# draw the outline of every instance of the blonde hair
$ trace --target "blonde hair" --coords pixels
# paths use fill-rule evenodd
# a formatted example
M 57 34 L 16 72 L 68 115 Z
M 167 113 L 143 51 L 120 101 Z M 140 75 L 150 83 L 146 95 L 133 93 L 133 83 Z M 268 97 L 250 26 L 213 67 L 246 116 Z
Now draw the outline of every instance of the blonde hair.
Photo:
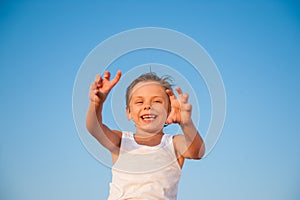
M 155 74 L 157 73 L 151 72 L 140 75 L 138 78 L 137 78 L 131 82 L 131 84 L 127 87 L 126 94 L 126 106 L 128 109 L 130 99 L 130 95 L 133 89 L 138 83 L 142 82 L 153 81 L 158 83 L 162 85 L 161 86 L 172 91 L 172 83 L 171 85 L 172 80 L 170 76 L 166 76 L 160 77 Z M 169 101 L 169 111 L 170 109 L 170 99 Z

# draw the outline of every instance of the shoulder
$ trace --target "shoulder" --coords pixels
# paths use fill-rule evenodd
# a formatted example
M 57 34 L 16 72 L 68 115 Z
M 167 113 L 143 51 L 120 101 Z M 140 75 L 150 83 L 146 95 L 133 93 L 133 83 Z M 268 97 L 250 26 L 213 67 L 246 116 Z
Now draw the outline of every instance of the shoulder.
M 174 148 L 175 153 L 177 158 L 178 163 L 182 169 L 184 162 L 185 158 L 183 156 L 180 152 L 180 150 L 182 147 L 182 141 L 184 138 L 184 136 L 180 134 L 176 135 L 172 135 L 172 140 Z
M 182 142 L 183 138 L 184 140 L 184 135 L 180 134 L 176 135 L 173 135 L 173 140 L 174 146 L 175 144 L 178 145 Z
M 184 135 L 178 134 L 179 135 L 168 134 L 164 133 L 164 137 L 163 135 L 165 141 L 171 142 L 172 141 L 174 145 L 179 145 L 180 141 L 181 139 L 182 141 L 182 136 Z
M 117 130 L 112 130 L 113 133 L 117 135 L 117 136 L 121 138 L 122 137 L 122 133 L 124 132 Z
M 185 138 L 183 134 L 177 134 L 179 135 L 174 135 L 173 138 L 173 142 L 174 148 L 176 152 L 177 155 L 181 155 L 182 157 L 182 153 L 184 149 L 186 150 L 185 142 Z

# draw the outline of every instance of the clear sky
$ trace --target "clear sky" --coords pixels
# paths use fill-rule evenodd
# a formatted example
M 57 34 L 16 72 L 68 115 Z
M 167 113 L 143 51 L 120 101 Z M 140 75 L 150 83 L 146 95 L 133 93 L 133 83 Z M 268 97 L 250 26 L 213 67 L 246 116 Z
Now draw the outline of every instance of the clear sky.
M 0 1 L 0 90 L 1 94 L 0 163 L 0 200 L 82 200 L 101 200 L 107 198 L 111 176 L 109 168 L 103 165 L 88 152 L 80 140 L 73 118 L 72 107 L 72 94 L 77 72 L 89 52 L 101 42 L 115 34 L 134 28 L 147 27 L 160 27 L 172 29 L 188 35 L 204 47 L 218 67 L 226 89 L 227 101 L 227 115 L 222 135 L 212 152 L 201 161 L 187 161 L 184 167 L 178 195 L 179 200 L 199 199 L 214 200 L 254 200 L 295 200 L 300 199 L 300 140 L 299 117 L 300 33 L 300 4 L 296 1 L 223 1 L 217 0 L 183 1 L 98 1 L 94 0 L 82 1 L 40 1 L 30 0 L 26 1 Z M 151 62 L 160 63 L 170 66 L 175 63 L 167 63 L 168 59 L 161 61 L 166 54 L 146 51 L 141 54 L 124 56 L 118 63 L 126 63 L 128 68 Z M 209 113 L 200 102 L 201 122 L 204 131 L 209 121 Z M 180 73 L 184 73 L 184 69 L 179 67 L 175 69 Z M 195 91 L 200 90 L 199 86 L 192 84 Z

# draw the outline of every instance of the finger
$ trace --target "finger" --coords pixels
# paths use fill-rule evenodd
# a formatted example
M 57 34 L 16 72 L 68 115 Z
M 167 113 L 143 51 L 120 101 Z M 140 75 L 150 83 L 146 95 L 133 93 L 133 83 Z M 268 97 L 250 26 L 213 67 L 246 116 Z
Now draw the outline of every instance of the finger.
M 178 87 L 177 86 L 176 90 L 178 94 L 179 101 L 183 103 L 187 103 L 188 101 L 189 96 L 186 92 L 186 94 L 183 94 L 182 89 Z
M 173 121 L 169 118 L 168 118 L 165 123 L 167 124 L 171 124 L 172 122 Z
M 105 71 L 103 77 L 103 79 L 109 80 L 110 78 L 110 72 L 109 71 Z
M 96 81 L 92 82 L 90 85 L 90 89 L 89 87 L 90 90 L 95 88 L 96 86 Z
M 99 91 L 97 86 L 97 82 L 93 82 L 90 87 L 90 92 L 94 94 L 98 93 L 98 91 Z
M 178 95 L 182 95 L 182 89 L 180 87 L 176 87 L 175 90 L 177 91 Z
M 99 76 L 99 79 L 96 83 L 96 87 L 98 88 L 102 87 L 103 83 L 103 80 L 101 76 Z
M 113 86 L 117 84 L 121 77 L 122 73 L 120 70 L 119 70 L 113 80 L 111 81 L 112 85 Z
M 93 91 L 96 96 L 99 92 L 99 89 L 94 89 L 94 91 Z
M 192 105 L 187 103 L 187 104 L 184 105 L 184 110 L 188 112 L 191 112 L 192 110 Z
M 166 121 L 166 124 L 171 124 L 173 122 L 172 115 L 170 113 Z
M 95 82 L 92 82 L 90 86 L 90 90 L 94 90 L 100 87 L 97 85 L 99 85 L 97 81 L 93 81 Z
M 100 75 L 98 73 L 95 77 L 95 83 L 94 81 L 95 87 L 100 87 L 100 85 L 102 81 L 102 79 Z
M 100 79 L 101 77 L 98 73 L 95 77 L 95 82 L 98 82 Z
M 178 94 L 178 99 L 180 103 L 184 103 L 184 100 L 182 90 L 180 87 L 177 87 L 175 88 Z
M 183 94 L 182 97 L 181 101 L 184 103 L 188 103 L 188 101 L 189 95 L 187 94 Z
M 176 98 L 176 97 L 172 90 L 168 89 L 166 89 L 166 92 L 169 96 L 170 100 L 175 100 Z

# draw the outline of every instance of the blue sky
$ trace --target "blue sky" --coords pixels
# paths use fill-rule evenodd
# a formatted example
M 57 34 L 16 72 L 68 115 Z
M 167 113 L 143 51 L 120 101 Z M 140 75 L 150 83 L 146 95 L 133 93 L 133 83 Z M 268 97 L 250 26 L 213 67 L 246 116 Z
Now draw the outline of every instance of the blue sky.
M 227 115 L 222 135 L 212 152 L 201 161 L 186 161 L 178 193 L 178 200 L 195 199 L 220 200 L 218 199 L 245 200 L 255 199 L 290 200 L 299 199 L 300 169 L 299 89 L 300 61 L 300 4 L 296 1 L 203 1 L 94 1 L 64 1 L 2 1 L 0 5 L 0 89 L 1 93 L 0 170 L 0 198 L 7 200 L 25 200 L 106 199 L 108 192 L 108 184 L 110 180 L 110 169 L 104 166 L 87 151 L 79 138 L 73 118 L 72 107 L 72 92 L 77 72 L 89 52 L 101 42 L 115 34 L 130 29 L 142 27 L 160 27 L 172 29 L 188 35 L 202 45 L 213 59 L 221 73 L 226 90 L 227 100 Z M 131 54 L 119 61 L 131 66 L 151 62 L 163 62 L 148 55 L 158 55 L 145 52 L 137 62 Z M 209 120 L 206 108 L 200 106 L 203 130 Z

